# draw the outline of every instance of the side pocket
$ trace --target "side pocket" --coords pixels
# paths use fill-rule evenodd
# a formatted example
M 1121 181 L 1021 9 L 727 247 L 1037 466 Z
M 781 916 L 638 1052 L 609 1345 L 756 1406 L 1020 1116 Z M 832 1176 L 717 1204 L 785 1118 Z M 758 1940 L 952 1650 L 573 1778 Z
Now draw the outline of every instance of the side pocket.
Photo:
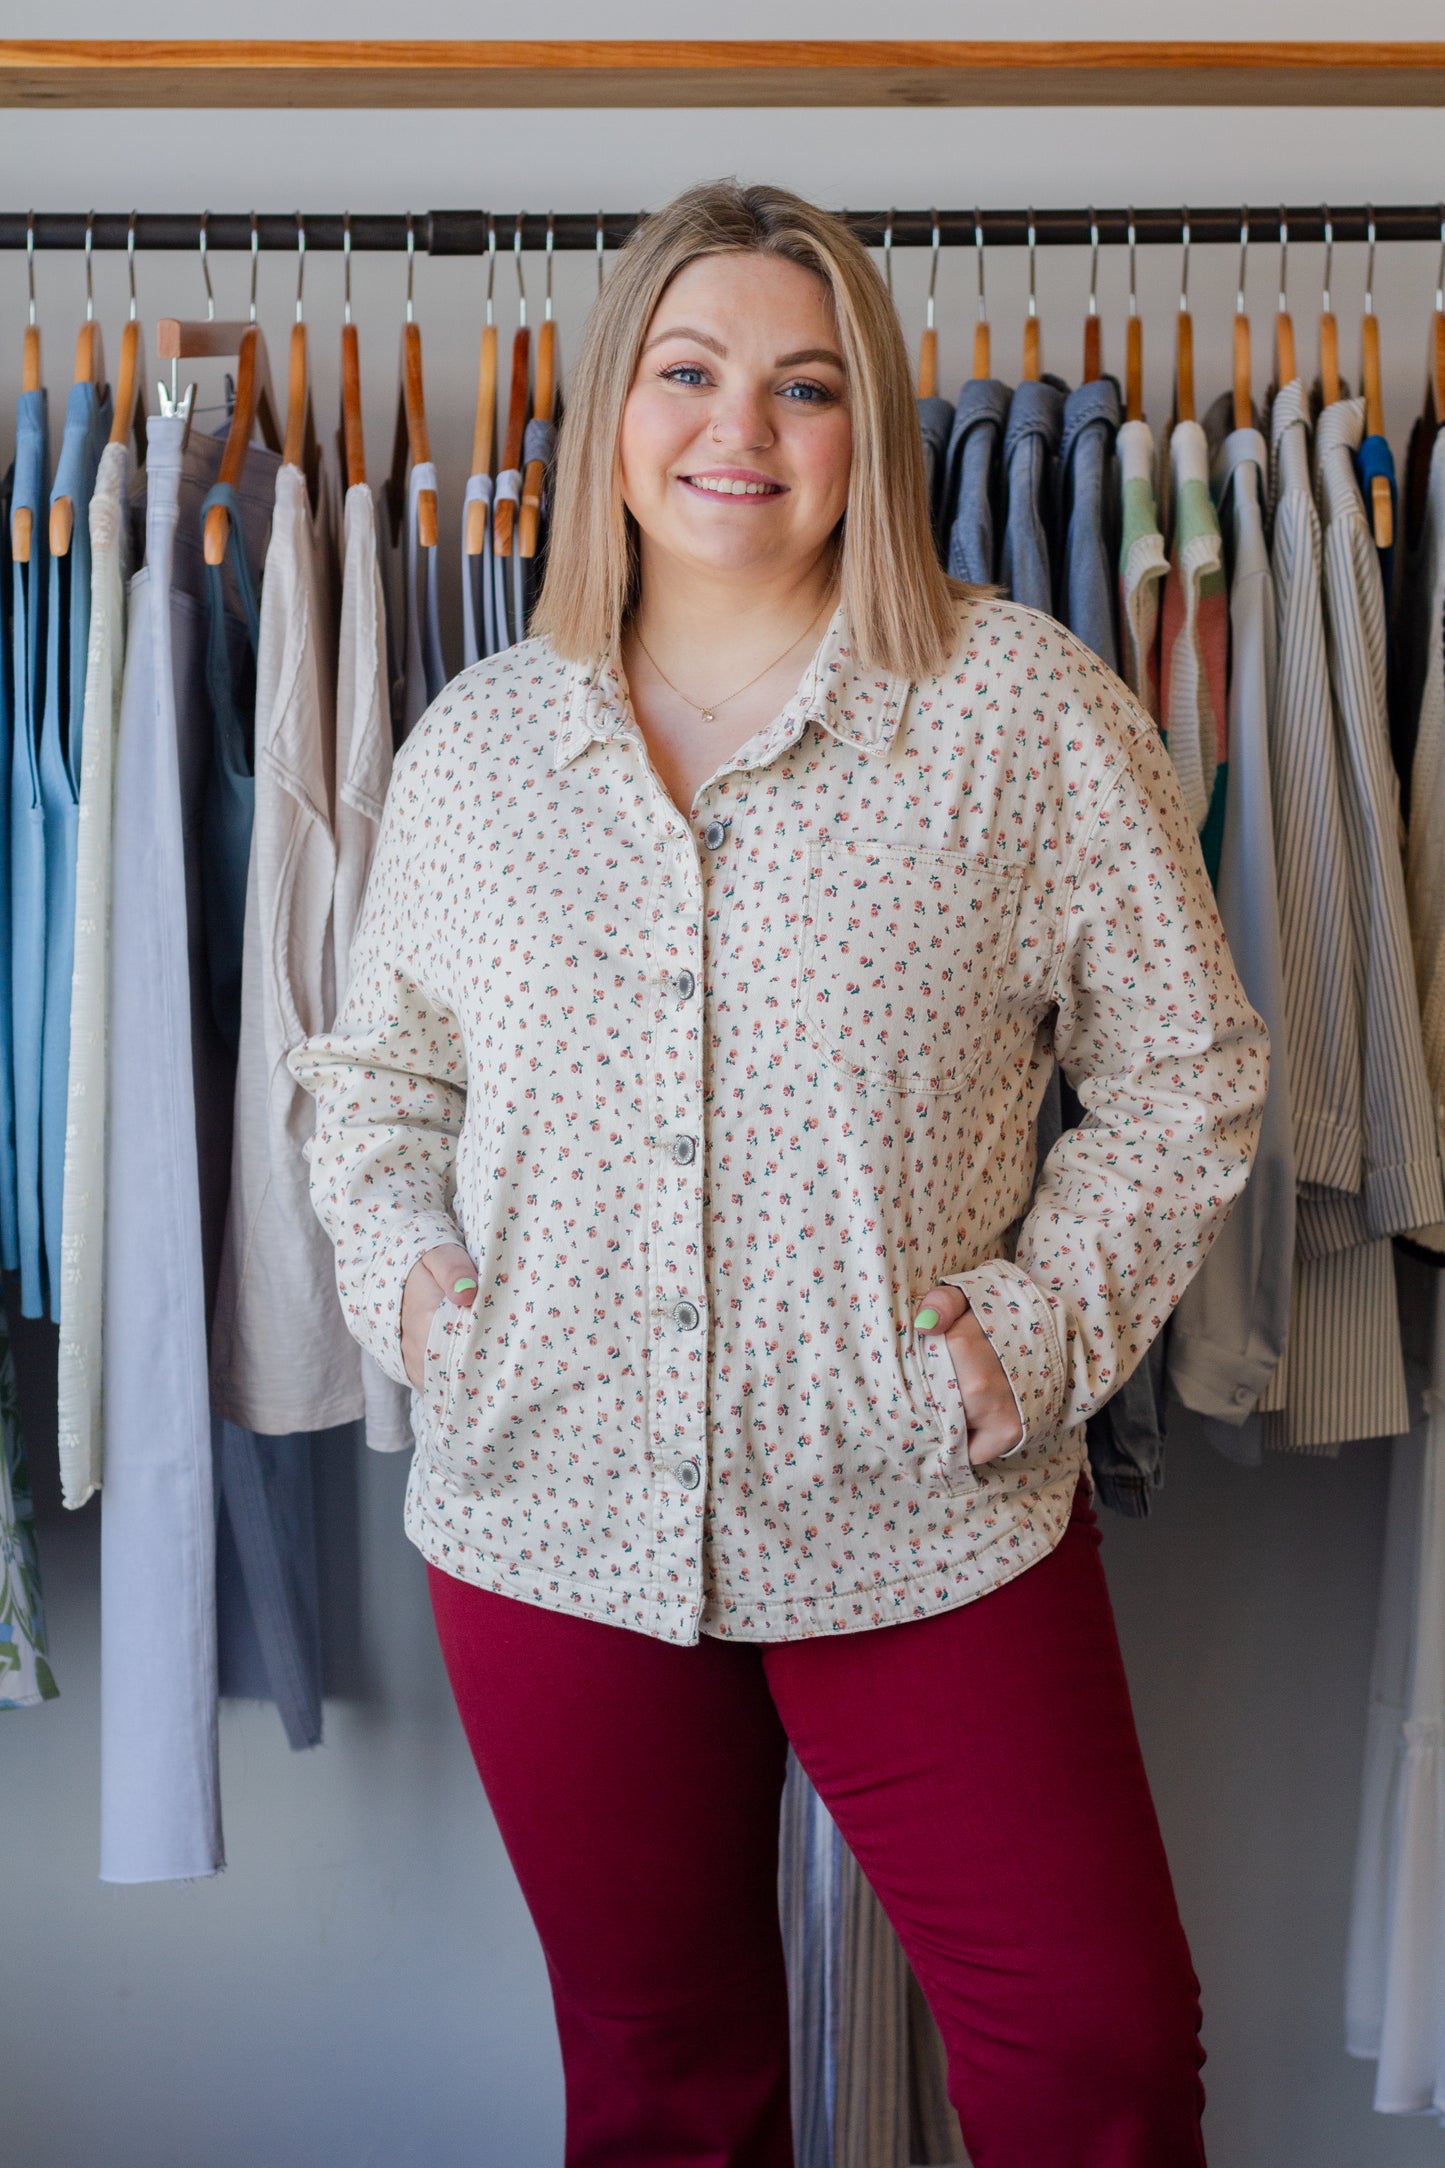
M 929 1402 L 938 1423 L 942 1448 L 928 1471 L 928 1494 L 961 1495 L 975 1493 L 981 1486 L 980 1474 L 968 1456 L 966 1407 L 949 1350 L 941 1333 L 915 1333 L 910 1326 L 910 1335 Z
M 457 1356 L 469 1319 L 469 1309 L 443 1298 L 437 1307 L 429 1327 L 424 1359 L 423 1400 L 426 1408 L 429 1430 L 439 1446 L 449 1434 L 452 1390 Z

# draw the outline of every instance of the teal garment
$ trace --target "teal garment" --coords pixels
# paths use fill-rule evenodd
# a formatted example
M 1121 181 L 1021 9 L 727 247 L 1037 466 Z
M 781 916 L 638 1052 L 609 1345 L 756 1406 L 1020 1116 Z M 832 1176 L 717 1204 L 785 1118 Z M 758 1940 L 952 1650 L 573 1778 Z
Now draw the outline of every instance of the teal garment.
M 240 605 L 244 644 L 238 650 L 236 617 L 228 606 L 223 566 L 204 566 L 208 610 L 206 672 L 214 735 L 204 817 L 204 911 L 212 1006 L 215 1021 L 232 1055 L 239 1049 L 244 916 L 254 808 L 254 714 L 259 616 L 256 588 L 244 543 L 239 501 L 230 485 L 218 483 L 207 492 L 201 508 L 201 528 L 211 507 L 223 505 L 229 514 L 227 555 Z
M 47 650 L 49 464 L 47 399 L 43 389 L 19 395 L 12 516 L 23 508 L 31 513 L 32 535 L 29 562 L 14 561 L 12 571 L 13 724 L 9 808 L 10 836 L 11 1002 L 20 1315 L 36 1319 L 46 1314 L 46 1283 L 41 1204 L 41 1108 L 45 967 L 45 870 L 44 817 L 38 761 Z
M 1393 536 L 1398 522 L 1398 496 L 1394 460 L 1390 446 L 1384 436 L 1372 435 L 1364 438 L 1355 454 L 1355 464 L 1366 511 L 1373 532 L 1371 504 L 1372 482 L 1378 475 L 1387 483 L 1391 508 L 1391 543 L 1383 548 L 1377 548 L 1380 564 L 1387 622 L 1391 611 L 1394 552 Z
M 0 1709 L 31 1706 L 57 1697 L 59 1690 L 50 1666 L 32 1500 L 22 1438 L 8 1320 L 0 1302 Z
M 45 698 L 38 761 L 44 844 L 44 982 L 40 1106 L 41 1206 L 48 1309 L 53 1323 L 60 1319 L 61 1258 L 80 779 L 90 613 L 91 555 L 88 513 L 98 465 L 111 428 L 112 402 L 108 386 L 102 397 L 93 383 L 83 382 L 71 386 L 60 458 L 50 499 L 69 498 L 73 509 L 72 539 L 66 555 L 49 557 Z
M 14 574 L 12 561 L 11 514 L 15 473 L 13 463 L 0 483 L 0 806 L 5 812 L 0 818 L 0 1262 L 7 1271 L 18 1271 L 19 1253 L 14 1114 L 10 877 L 10 825 L 8 817 L 14 711 L 12 626 Z

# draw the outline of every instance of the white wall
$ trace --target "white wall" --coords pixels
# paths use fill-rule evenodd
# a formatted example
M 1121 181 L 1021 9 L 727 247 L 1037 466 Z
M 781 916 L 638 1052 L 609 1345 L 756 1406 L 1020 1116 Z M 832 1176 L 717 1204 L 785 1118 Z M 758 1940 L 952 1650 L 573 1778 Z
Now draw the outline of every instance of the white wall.
M 548 2168 L 562 2157 L 560 2069 L 540 1953 L 461 1738 L 434 1641 L 421 1561 L 401 1534 L 401 1464 L 338 1451 L 324 1478 L 329 1687 L 323 1748 L 293 1757 L 269 1706 L 226 1704 L 222 1748 L 228 1871 L 200 1885 L 114 1889 L 96 1882 L 98 1506 L 67 1516 L 54 1496 L 54 1331 L 22 1324 L 17 1358 L 43 1501 L 43 1561 L 60 1701 L 0 1718 L 0 1893 L 6 1990 L 0 2069 L 0 2160 L 29 2168 L 292 2168 L 343 2160 L 368 2168 Z M 1385 1457 L 1377 1446 L 1241 1472 L 1179 1435 L 1154 1519 L 1140 1526 L 1107 1519 L 1106 1554 L 1149 1764 L 1205 1996 L 1210 2158 L 1221 2168 L 1413 2168 L 1445 2150 L 1435 2125 L 1373 2116 L 1370 2068 L 1341 2050 L 1342 1956 L 1383 1512 Z M 52 208 L 637 207 L 707 173 L 779 178 L 829 203 L 918 205 L 1429 200 L 1445 189 L 1438 115 L 1288 112 L 921 113 L 296 114 L 7 114 L 0 135 L 0 204 Z M 456 260 L 417 264 L 417 299 L 445 532 L 456 533 L 471 425 L 480 267 Z M 728 35 L 1077 35 L 1078 12 L 1055 1 L 1000 11 L 919 0 L 885 20 L 858 0 L 811 8 L 734 0 Z M 1377 272 L 1392 434 L 1401 437 L 1419 397 L 1436 252 L 1382 248 Z M 373 466 L 390 451 L 401 259 L 360 259 L 355 275 Z M 418 35 L 596 34 L 585 0 L 547 0 L 527 18 L 434 0 L 407 19 Z M 1234 251 L 1196 249 L 1191 272 L 1201 394 L 1226 384 Z M 1215 0 L 1213 35 L 1358 36 L 1359 8 L 1331 0 L 1273 8 Z M 1073 250 L 1039 262 L 1046 366 L 1076 373 L 1087 256 Z M 83 293 L 80 258 L 41 255 L 36 275 L 53 403 L 65 383 Z M 1165 408 L 1176 255 L 1140 254 L 1151 412 Z M 340 258 L 312 256 L 306 290 L 324 415 L 333 414 Z M 972 260 L 950 258 L 939 283 L 945 379 L 962 374 L 972 315 Z M 202 283 L 193 256 L 141 260 L 142 314 L 198 311 Z M 1095 36 L 1194 35 L 1197 14 L 1117 0 L 1088 13 Z M 13 410 L 25 268 L 13 255 L 0 273 L 0 415 Z M 1023 288 L 1020 251 L 989 258 L 998 360 L 1012 367 Z M 326 35 L 336 18 L 316 5 L 253 0 L 248 31 Z M 653 0 L 609 13 L 611 35 L 717 34 Z M 1347 369 L 1354 367 L 1363 251 L 1340 248 L 1334 280 Z M 263 258 L 260 309 L 277 356 L 290 318 L 291 266 Z M 1100 269 L 1107 366 L 1122 361 L 1123 266 L 1115 250 Z M 1438 35 L 1434 0 L 1394 0 L 1371 18 L 1380 36 Z M 116 25 L 92 0 L 51 0 L 48 35 L 106 35 Z M 564 359 L 592 285 L 590 264 L 558 262 Z M 1291 291 L 1307 348 L 1321 252 L 1292 250 Z M 123 258 L 97 258 L 97 296 L 113 349 L 123 311 Z M 1275 251 L 1262 248 L 1250 275 L 1261 354 L 1274 301 Z M 243 258 L 214 259 L 220 314 L 240 313 L 248 277 Z M 927 254 L 901 254 L 897 279 L 906 321 L 918 323 Z M 396 35 L 393 6 L 352 0 L 347 35 Z M 174 9 L 132 0 L 127 35 L 173 35 Z M 198 36 L 240 28 L 233 11 L 192 8 L 184 27 Z M 455 656 L 455 569 L 447 559 L 448 609 Z

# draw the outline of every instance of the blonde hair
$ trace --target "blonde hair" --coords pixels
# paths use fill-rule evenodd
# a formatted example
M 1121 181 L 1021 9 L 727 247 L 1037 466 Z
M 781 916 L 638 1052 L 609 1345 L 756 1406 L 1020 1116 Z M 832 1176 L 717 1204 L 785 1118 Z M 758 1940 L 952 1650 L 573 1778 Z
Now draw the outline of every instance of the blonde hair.
M 687 264 L 713 253 L 750 252 L 778 256 L 816 274 L 830 295 L 845 367 L 852 426 L 852 453 L 847 506 L 839 531 L 839 586 L 853 644 L 863 666 L 918 680 L 941 672 L 957 642 L 956 600 L 979 591 L 947 577 L 938 560 L 930 525 L 922 449 L 906 348 L 892 298 L 865 247 L 842 220 L 784 189 L 722 180 L 695 186 L 643 220 L 623 247 L 592 312 L 569 387 L 566 420 L 560 432 L 545 580 L 531 624 L 567 659 L 588 663 L 615 649 L 639 589 L 637 525 L 622 501 L 618 454 L 622 415 L 649 325 L 667 286 Z

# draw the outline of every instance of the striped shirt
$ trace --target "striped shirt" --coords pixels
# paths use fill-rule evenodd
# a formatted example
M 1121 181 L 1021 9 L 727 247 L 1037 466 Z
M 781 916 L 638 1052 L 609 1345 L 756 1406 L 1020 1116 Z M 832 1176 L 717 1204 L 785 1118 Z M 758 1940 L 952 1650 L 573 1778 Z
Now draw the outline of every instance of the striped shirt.
M 1287 1351 L 1264 1402 L 1266 1443 L 1298 1449 L 1330 1451 L 1349 1439 L 1392 1434 L 1407 1427 L 1408 1416 L 1390 1236 L 1441 1219 L 1445 1199 L 1414 979 L 1401 855 L 1398 789 L 1390 758 L 1385 690 L 1385 613 L 1380 569 L 1352 458 L 1364 432 L 1364 400 L 1333 402 L 1319 417 L 1314 452 L 1314 495 L 1321 528 L 1324 611 L 1348 906 L 1361 989 L 1359 1016 L 1363 1056 L 1358 1162 L 1342 1136 L 1338 1163 L 1356 1175 L 1355 1183 L 1307 1188 L 1299 1197 L 1293 1314 Z M 1288 1008 L 1295 1015 L 1319 993 L 1302 979 L 1305 957 L 1285 943 Z M 1346 941 L 1337 956 L 1316 957 L 1348 1000 L 1352 950 Z M 1319 849 L 1337 850 L 1338 834 L 1322 826 L 1313 841 Z M 1325 899 L 1338 918 L 1338 890 Z
M 1206 418 L 1206 432 L 1215 447 L 1212 468 L 1222 528 L 1229 538 L 1231 662 L 1228 696 L 1228 776 L 1217 892 L 1220 912 L 1246 992 L 1272 1032 L 1271 1074 L 1259 1148 L 1248 1185 L 1213 1251 L 1180 1301 L 1169 1336 L 1168 1361 L 1170 1380 L 1186 1407 L 1237 1426 L 1255 1409 L 1283 1353 L 1289 1324 L 1290 1275 L 1295 1243 L 1295 1176 L 1268 736 L 1276 682 L 1276 608 L 1265 538 L 1262 496 L 1268 457 L 1263 437 L 1253 428 L 1229 429 L 1233 395 L 1227 392 Z

